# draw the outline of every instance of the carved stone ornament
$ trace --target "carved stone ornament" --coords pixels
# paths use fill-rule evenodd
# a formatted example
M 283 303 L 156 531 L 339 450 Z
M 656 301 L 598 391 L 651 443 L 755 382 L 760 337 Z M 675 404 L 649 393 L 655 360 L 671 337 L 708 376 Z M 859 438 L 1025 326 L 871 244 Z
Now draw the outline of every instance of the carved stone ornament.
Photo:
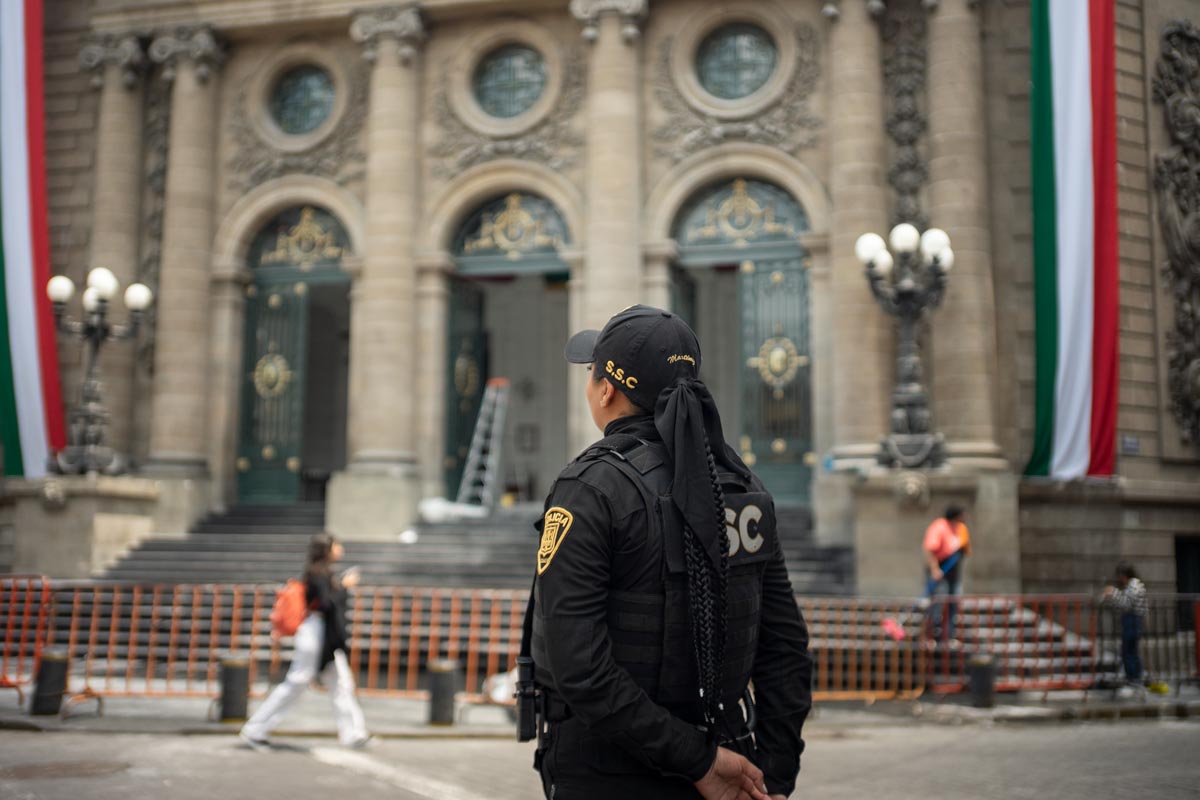
M 1166 124 L 1173 146 L 1155 157 L 1155 181 L 1161 230 L 1167 252 L 1167 261 L 1164 270 L 1167 286 L 1175 301 L 1173 329 L 1167 333 L 1168 385 L 1173 414 L 1180 428 L 1183 442 L 1192 445 L 1200 444 L 1200 29 L 1186 20 L 1167 23 L 1162 35 L 1161 52 L 1153 82 L 1153 99 L 1164 107 Z
M 378 8 L 358 13 L 351 22 L 350 35 L 352 40 L 364 46 L 363 55 L 369 62 L 377 59 L 379 42 L 389 37 L 399 44 L 398 54 L 402 64 L 411 64 L 416 57 L 418 46 L 427 36 L 417 5 Z
M 164 80 L 149 80 L 144 102 L 144 165 L 145 185 L 142 203 L 143 214 L 141 259 L 138 270 L 138 281 L 148 286 L 157 297 L 159 293 L 159 277 L 161 264 L 170 114 L 170 85 Z M 143 333 L 137 340 L 137 362 L 145 377 L 153 374 L 157 316 L 152 305 L 143 324 Z
M 105 68 L 113 64 L 121 68 L 122 82 L 127 89 L 132 89 L 137 84 L 147 65 L 147 59 L 140 37 L 135 34 L 101 35 L 92 38 L 80 51 L 79 62 L 82 69 L 92 73 L 91 84 L 97 89 L 103 85 Z
M 246 86 L 241 88 L 234 104 L 230 127 L 235 146 L 229 164 L 230 172 L 229 187 L 235 190 L 243 191 L 277 177 L 293 173 L 327 177 L 343 185 L 362 177 L 362 170 L 348 168 L 365 162 L 365 154 L 361 147 L 363 129 L 367 114 L 368 78 L 361 71 L 349 81 L 351 94 L 345 110 L 332 130 L 309 148 L 298 152 L 284 152 L 264 141 L 251 121 Z
M 432 170 L 435 176 L 443 178 L 450 177 L 478 164 L 500 158 L 517 158 L 543 163 L 556 172 L 573 164 L 585 140 L 572 128 L 572 121 L 583 106 L 586 94 L 586 70 L 581 56 L 575 51 L 566 57 L 562 85 L 555 107 L 531 128 L 513 136 L 487 136 L 466 125 L 453 110 L 449 96 L 452 78 L 449 61 L 442 69 L 441 85 L 434 101 L 434 115 L 442 131 L 437 141 L 429 150 L 437 159 Z
M 657 153 L 678 162 L 697 152 L 730 141 L 745 141 L 770 145 L 792 154 L 817 144 L 823 121 L 811 111 L 809 102 L 820 74 L 819 38 L 811 24 L 800 24 L 796 30 L 797 54 L 795 69 L 786 90 L 776 101 L 761 111 L 745 119 L 723 120 L 701 113 L 688 104 L 680 94 L 671 73 L 671 50 L 675 38 L 667 37 L 661 48 L 658 69 L 654 79 L 654 92 L 661 108 L 668 116 L 668 120 L 653 131 L 653 137 L 659 144 Z
M 571 0 L 569 7 L 572 15 L 584 25 L 582 33 L 585 40 L 593 42 L 598 38 L 598 21 L 603 14 L 608 13 L 620 15 L 623 20 L 622 35 L 626 42 L 634 42 L 640 36 L 639 21 L 648 13 L 648 0 Z
M 927 119 L 922 104 L 926 82 L 926 23 L 924 14 L 896 11 L 890 14 L 883 25 L 883 35 L 886 51 L 884 62 L 884 79 L 891 106 L 886 121 L 886 129 L 894 144 L 893 162 L 888 173 L 889 183 L 896 192 L 896 202 L 892 218 L 892 225 L 907 222 L 921 229 L 927 228 L 927 219 L 921 209 L 920 194 L 928 178 L 927 162 L 922 152 L 921 142 L 927 130 Z
M 149 56 L 154 63 L 162 65 L 162 77 L 167 81 L 173 81 L 176 73 L 176 66 L 180 60 L 191 61 L 194 65 L 197 77 L 202 83 L 209 78 L 213 69 L 220 65 L 225 57 L 225 48 L 210 26 L 181 26 L 170 32 L 160 34 L 150 43 Z

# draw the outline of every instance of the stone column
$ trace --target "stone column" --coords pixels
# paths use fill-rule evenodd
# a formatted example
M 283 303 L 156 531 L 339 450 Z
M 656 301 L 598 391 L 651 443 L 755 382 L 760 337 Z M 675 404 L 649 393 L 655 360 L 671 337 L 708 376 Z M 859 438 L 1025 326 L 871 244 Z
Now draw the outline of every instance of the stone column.
M 417 447 L 423 496 L 443 496 L 452 489 L 443 485 L 445 446 L 445 415 L 447 390 L 449 302 L 450 297 L 449 276 L 454 266 L 449 254 L 440 254 L 420 262 L 417 286 L 417 363 L 416 383 L 419 388 L 418 401 Z
M 381 538 L 395 535 L 410 523 L 417 501 L 416 428 L 421 388 L 416 379 L 418 336 L 416 313 L 417 270 L 415 259 L 419 157 L 417 125 L 420 116 L 419 47 L 426 34 L 417 6 L 375 8 L 358 13 L 351 24 L 350 37 L 364 47 L 364 56 L 371 64 L 367 125 L 366 240 L 362 273 L 351 290 L 351 352 L 347 454 L 348 470 L 335 476 L 330 486 L 327 523 L 334 531 L 353 538 Z
M 830 114 L 828 129 L 832 204 L 830 248 L 830 286 L 835 309 L 832 357 L 833 364 L 834 454 L 838 466 L 873 466 L 881 437 L 887 432 L 891 385 L 893 344 L 890 323 L 875 303 L 854 252 L 855 240 L 869 230 L 886 236 L 888 228 L 883 90 L 879 31 L 871 17 L 875 6 L 863 0 L 842 1 L 829 26 Z
M 583 37 L 592 44 L 588 78 L 587 240 L 586 245 L 583 320 L 588 327 L 599 327 L 612 315 L 641 299 L 641 132 L 639 114 L 641 83 L 638 21 L 647 13 L 648 0 L 571 0 L 570 11 L 584 25 Z
M 136 34 L 117 35 L 97 36 L 80 51 L 80 66 L 93 74 L 93 84 L 100 92 L 96 129 L 97 140 L 92 205 L 91 244 L 87 269 L 103 266 L 113 271 L 123 288 L 138 280 L 142 185 L 143 74 L 147 58 Z M 99 367 L 104 384 L 103 399 L 112 416 L 106 435 L 111 446 L 127 456 L 132 456 L 132 387 L 136 342 L 105 348 Z M 128 313 L 120 299 L 111 304 L 110 321 L 124 322 Z
M 996 442 L 995 405 L 996 341 L 988 211 L 988 179 L 980 15 L 973 0 L 943 0 L 933 4 L 928 26 L 929 172 L 929 217 L 931 225 L 945 229 L 951 238 L 956 260 L 943 304 L 931 320 L 932 392 L 934 425 L 945 434 L 949 458 L 961 466 L 1006 467 Z
M 214 176 L 216 172 L 216 81 L 212 79 L 213 68 L 221 59 L 221 49 L 210 27 L 181 28 L 153 39 L 149 56 L 164 67 L 163 78 L 173 82 L 165 193 L 161 270 L 158 296 L 150 464 L 155 471 L 191 475 L 207 473 L 209 302 L 211 248 L 214 230 Z
M 645 264 L 642 285 L 642 302 L 648 305 L 671 310 L 671 290 L 671 265 L 676 257 L 678 248 L 674 241 L 666 241 L 647 246 L 644 251 Z

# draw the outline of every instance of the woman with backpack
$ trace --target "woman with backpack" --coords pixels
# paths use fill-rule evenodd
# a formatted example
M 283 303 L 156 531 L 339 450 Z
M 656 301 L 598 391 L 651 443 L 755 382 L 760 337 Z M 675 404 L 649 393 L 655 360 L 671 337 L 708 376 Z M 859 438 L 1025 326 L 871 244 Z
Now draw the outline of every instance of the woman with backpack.
M 343 557 L 343 547 L 330 533 L 314 535 L 309 544 L 303 582 L 307 613 L 295 631 L 293 660 L 284 682 L 278 685 L 240 731 L 240 739 L 254 750 L 269 748 L 268 737 L 316 676 L 321 675 L 332 664 L 327 683 L 333 705 L 339 740 L 342 745 L 356 748 L 364 746 L 369 740 L 362 711 L 355 697 L 355 683 L 347 657 L 347 628 L 346 624 L 347 590 L 358 584 L 358 571 L 350 570 L 340 575 L 333 574 L 333 566 Z

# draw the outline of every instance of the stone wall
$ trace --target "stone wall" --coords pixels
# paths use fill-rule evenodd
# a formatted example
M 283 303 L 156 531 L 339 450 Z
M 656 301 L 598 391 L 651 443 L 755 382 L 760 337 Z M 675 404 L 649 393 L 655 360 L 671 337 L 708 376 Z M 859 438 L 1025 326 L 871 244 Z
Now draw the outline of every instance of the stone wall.
M 47 187 L 52 274 L 66 275 L 82 287 L 87 272 L 91 222 L 92 192 L 96 140 L 94 130 L 98 105 L 98 95 L 90 84 L 90 77 L 79 66 L 79 55 L 91 26 L 92 0 L 71 0 L 54 4 L 53 13 L 45 14 L 44 73 Z M 59 337 L 59 358 L 64 402 L 68 407 L 77 395 L 83 362 L 82 349 L 66 337 Z

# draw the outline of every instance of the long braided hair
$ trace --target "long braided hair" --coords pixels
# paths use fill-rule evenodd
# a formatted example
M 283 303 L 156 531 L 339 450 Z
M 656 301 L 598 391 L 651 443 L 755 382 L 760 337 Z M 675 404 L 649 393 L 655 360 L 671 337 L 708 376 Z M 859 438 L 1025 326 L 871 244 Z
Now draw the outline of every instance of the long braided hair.
M 690 525 L 685 525 L 685 552 L 690 620 L 697 667 L 700 699 L 707 722 L 711 725 L 723 720 L 722 686 L 726 640 L 726 604 L 729 550 L 724 543 L 726 524 L 724 495 L 710 443 L 706 435 L 703 443 L 712 488 L 716 528 L 721 544 L 719 565 L 714 566 L 698 536 Z

